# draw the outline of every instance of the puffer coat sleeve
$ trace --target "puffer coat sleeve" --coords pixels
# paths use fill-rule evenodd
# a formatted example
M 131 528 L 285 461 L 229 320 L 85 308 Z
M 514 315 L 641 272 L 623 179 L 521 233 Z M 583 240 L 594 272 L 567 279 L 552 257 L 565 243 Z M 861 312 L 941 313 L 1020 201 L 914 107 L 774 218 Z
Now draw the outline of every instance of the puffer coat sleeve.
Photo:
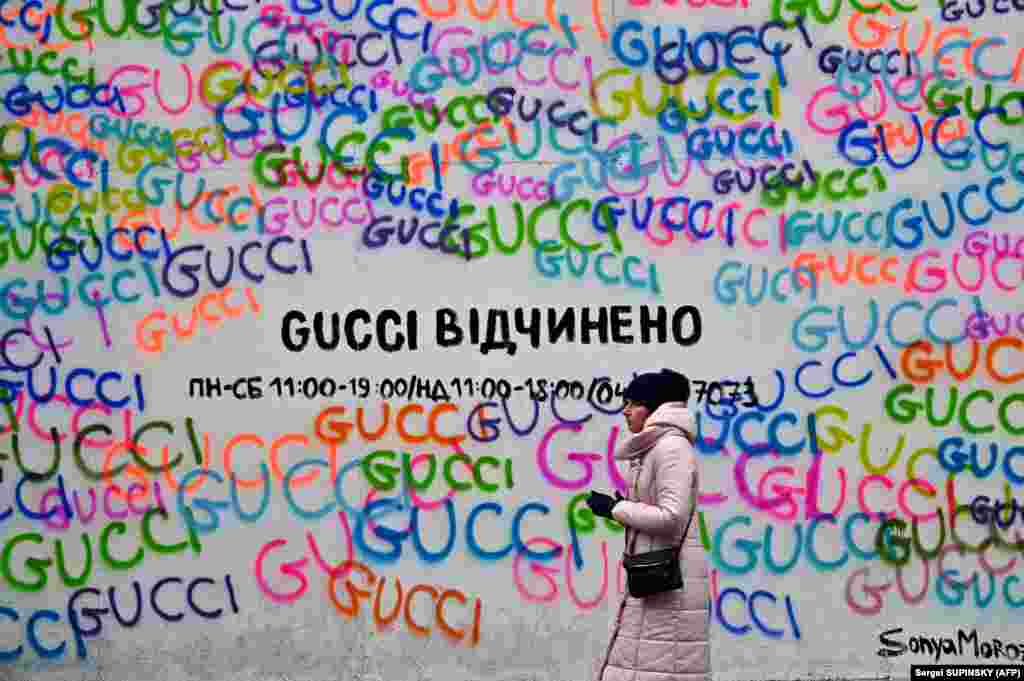
M 680 554 L 684 579 L 684 588 L 637 599 L 625 593 L 612 626 L 610 639 L 603 658 L 597 661 L 595 681 L 709 681 L 711 677 L 709 634 L 710 614 L 709 570 L 695 515 L 699 478 L 694 450 L 687 438 L 681 434 L 664 436 L 641 460 L 631 460 L 630 499 L 619 502 L 613 510 L 613 517 L 628 528 L 630 537 L 636 532 L 636 554 L 679 545 L 688 522 L 690 526 Z
M 637 497 L 646 501 L 623 500 L 614 507 L 613 518 L 632 530 L 661 537 L 680 538 L 687 522 L 695 509 L 691 501 L 692 488 L 697 484 L 695 458 L 689 448 L 689 444 L 684 438 L 677 436 L 668 436 L 647 455 L 651 475 L 645 480 L 643 475 L 638 482 L 646 485 L 643 493 Z M 680 442 L 685 443 L 685 449 Z

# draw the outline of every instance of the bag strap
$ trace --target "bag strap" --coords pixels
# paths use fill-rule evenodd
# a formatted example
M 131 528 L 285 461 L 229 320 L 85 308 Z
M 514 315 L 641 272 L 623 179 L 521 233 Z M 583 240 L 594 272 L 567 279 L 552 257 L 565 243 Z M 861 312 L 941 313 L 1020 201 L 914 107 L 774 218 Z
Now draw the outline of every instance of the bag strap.
M 633 488 L 630 495 L 626 500 L 635 501 L 638 494 L 638 482 L 642 468 L 642 464 L 637 470 L 634 476 L 634 481 Z M 629 545 L 630 530 L 629 526 L 625 526 L 625 531 L 626 535 L 625 539 L 628 552 L 626 555 L 632 555 L 634 552 L 636 541 L 636 533 L 633 533 L 633 539 L 632 546 Z
M 692 509 L 690 517 L 688 521 L 681 541 L 677 548 L 677 553 L 680 551 L 687 538 L 690 527 L 694 517 L 697 513 L 695 500 L 696 478 L 696 473 L 694 473 L 694 484 L 691 485 L 691 501 L 692 499 L 691 507 Z

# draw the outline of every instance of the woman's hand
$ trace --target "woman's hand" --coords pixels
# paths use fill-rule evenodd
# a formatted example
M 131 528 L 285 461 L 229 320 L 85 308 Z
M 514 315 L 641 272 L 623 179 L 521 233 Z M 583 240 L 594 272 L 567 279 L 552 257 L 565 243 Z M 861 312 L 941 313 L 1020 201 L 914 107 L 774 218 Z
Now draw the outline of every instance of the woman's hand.
M 592 490 L 586 501 L 587 505 L 596 516 L 612 519 L 612 511 L 616 504 L 625 499 L 617 490 L 614 498 L 608 495 L 598 492 Z

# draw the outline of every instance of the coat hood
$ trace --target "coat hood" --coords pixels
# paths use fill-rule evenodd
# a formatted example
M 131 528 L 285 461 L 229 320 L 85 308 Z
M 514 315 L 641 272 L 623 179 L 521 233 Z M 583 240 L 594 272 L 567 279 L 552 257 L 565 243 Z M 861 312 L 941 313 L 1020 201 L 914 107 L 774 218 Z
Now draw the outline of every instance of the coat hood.
M 663 404 L 650 415 L 645 422 L 645 430 L 654 426 L 670 426 L 683 430 L 692 435 L 695 431 L 695 417 L 683 402 L 669 402 Z
M 614 455 L 615 459 L 632 459 L 643 455 L 650 451 L 663 436 L 670 434 L 682 434 L 692 445 L 694 441 L 695 417 L 683 402 L 669 402 L 663 404 L 648 417 L 641 432 L 634 435 L 624 442 L 622 446 L 617 449 Z

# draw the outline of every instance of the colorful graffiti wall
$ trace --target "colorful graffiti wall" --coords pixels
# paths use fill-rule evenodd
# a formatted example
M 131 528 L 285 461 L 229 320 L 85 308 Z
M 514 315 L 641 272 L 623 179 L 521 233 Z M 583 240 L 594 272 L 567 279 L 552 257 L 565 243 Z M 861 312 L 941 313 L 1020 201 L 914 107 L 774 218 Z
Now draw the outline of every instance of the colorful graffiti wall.
M 622 391 L 634 374 L 670 367 L 691 378 L 701 485 L 696 523 L 710 566 L 714 679 L 907 678 L 911 663 L 1021 663 L 1024 595 L 1024 230 L 1023 4 L 1013 0 L 13 0 L 0 3 L 0 582 L 0 678 L 21 680 L 562 681 L 589 679 L 623 591 L 623 527 L 589 512 L 588 491 L 626 491 L 625 470 L 611 454 L 626 437 Z

